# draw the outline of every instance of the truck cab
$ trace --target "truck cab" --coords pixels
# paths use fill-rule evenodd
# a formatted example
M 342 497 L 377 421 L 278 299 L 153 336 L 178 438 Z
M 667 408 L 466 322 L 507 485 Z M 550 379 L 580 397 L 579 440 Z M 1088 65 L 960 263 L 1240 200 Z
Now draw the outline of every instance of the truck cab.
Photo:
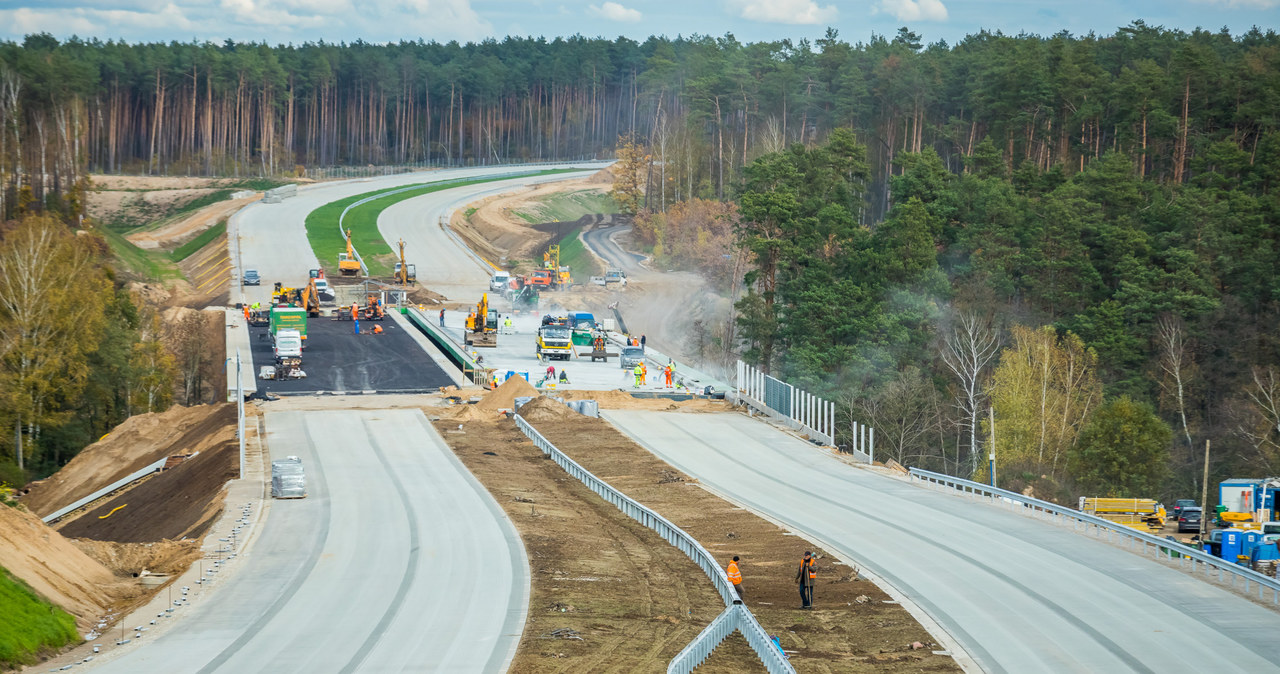
M 498 270 L 491 276 L 490 287 L 490 291 L 501 293 L 507 290 L 511 279 L 509 272 Z
M 537 358 L 542 358 L 568 360 L 572 354 L 571 339 L 571 330 L 567 326 L 550 324 L 541 326 L 537 334 Z
M 534 270 L 529 279 L 529 285 L 541 287 L 550 287 L 552 284 L 552 272 L 548 270 Z

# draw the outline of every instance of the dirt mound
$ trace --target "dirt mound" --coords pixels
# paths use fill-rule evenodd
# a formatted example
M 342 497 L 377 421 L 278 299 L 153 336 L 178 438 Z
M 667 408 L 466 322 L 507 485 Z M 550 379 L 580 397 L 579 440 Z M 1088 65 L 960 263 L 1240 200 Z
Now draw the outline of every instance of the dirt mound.
M 213 447 L 234 436 L 235 407 L 228 403 L 187 408 L 176 405 L 165 412 L 136 415 L 128 419 L 103 438 L 83 450 L 65 466 L 51 477 L 28 485 L 22 503 L 37 515 L 46 515 L 164 457 L 176 454 L 188 454 Z
M 543 396 L 537 398 L 522 406 L 518 411 L 519 415 L 528 421 L 532 422 L 553 421 L 570 417 L 581 416 L 565 405 L 548 397 Z
M 144 480 L 133 487 L 59 527 L 64 536 L 114 542 L 141 543 L 201 537 L 221 511 L 225 484 L 238 476 L 238 446 L 232 437 L 228 437 L 218 446 L 204 450 L 174 467 Z
M 588 178 L 588 182 L 593 183 L 599 183 L 611 185 L 615 182 L 616 176 L 613 170 L 613 165 L 611 164 L 593 174 Z
M 132 591 L 117 581 L 111 571 L 32 515 L 15 508 L 0 506 L 0 565 L 25 582 L 42 596 L 75 616 L 81 633 L 87 631 L 115 600 Z
M 604 391 L 566 390 L 561 393 L 568 400 L 596 400 L 602 408 L 620 408 L 631 405 L 638 400 L 626 391 L 616 389 Z
M 174 575 L 181 573 L 201 556 L 200 542 L 195 540 L 179 541 L 164 540 L 154 543 L 124 543 L 80 539 L 70 541 L 90 557 L 96 560 L 120 577 L 132 577 L 144 570 L 154 573 Z
M 501 386 L 485 395 L 481 401 L 474 406 L 478 409 L 485 412 L 496 412 L 500 409 L 512 409 L 514 405 L 514 398 L 525 396 L 536 396 L 540 395 L 539 391 L 521 377 L 515 376 L 507 379 Z

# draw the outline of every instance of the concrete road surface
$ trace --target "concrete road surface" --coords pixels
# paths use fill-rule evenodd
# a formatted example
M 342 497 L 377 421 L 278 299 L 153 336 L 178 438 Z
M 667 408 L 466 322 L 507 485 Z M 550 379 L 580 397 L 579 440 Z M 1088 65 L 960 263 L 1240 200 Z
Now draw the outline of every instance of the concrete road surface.
M 523 629 L 528 598 L 528 567 L 518 533 L 492 498 L 457 460 L 419 410 L 332 411 L 267 413 L 266 422 L 273 459 L 299 455 L 307 472 L 309 497 L 302 500 L 274 500 L 260 538 L 241 560 L 238 579 L 189 609 L 181 624 L 149 643 L 139 642 L 97 669 L 106 672 L 381 672 L 426 671 L 493 672 L 506 670 Z
M 883 577 L 923 609 L 964 648 L 982 669 L 991 672 L 1275 672 L 1280 664 L 1280 614 L 1159 563 L 1087 537 L 968 498 L 925 488 L 848 465 L 800 440 L 743 415 L 608 411 L 603 416 L 658 456 L 729 498 L 816 540 L 844 558 L 858 562 Z M 776 582 L 789 585 L 791 570 L 781 570 Z M 814 603 L 822 608 L 821 576 Z
M 418 172 L 376 178 L 317 184 L 301 188 L 296 196 L 275 204 L 257 202 L 237 212 L 230 220 L 229 233 L 235 239 L 229 244 L 234 277 L 230 290 L 231 302 L 268 302 L 273 282 L 280 281 L 295 285 L 307 279 L 308 271 L 319 265 L 306 237 L 305 218 L 312 210 L 333 201 L 362 193 L 411 184 L 524 171 L 532 172 L 552 168 L 568 168 L 584 165 L 566 164 L 540 167 L 502 166 Z M 518 179 L 446 190 L 430 195 L 435 206 L 473 199 L 478 194 L 497 189 L 505 191 L 525 182 L 565 179 L 580 174 L 557 174 L 540 178 Z M 411 261 L 428 259 L 428 249 L 419 247 L 423 244 L 410 236 L 404 236 L 409 244 L 406 253 Z M 262 280 L 262 286 L 240 288 L 240 279 L 244 269 L 257 269 Z M 397 241 L 402 231 L 382 229 L 387 242 Z M 434 224 L 436 212 L 420 212 L 421 222 Z M 423 281 L 424 263 L 416 262 L 419 280 Z
M 631 230 L 631 225 L 612 225 L 604 227 L 599 227 L 584 233 L 583 237 L 587 246 L 604 259 L 609 266 L 622 270 L 630 276 L 643 269 L 639 264 L 645 257 L 624 250 L 616 242 L 614 235 Z

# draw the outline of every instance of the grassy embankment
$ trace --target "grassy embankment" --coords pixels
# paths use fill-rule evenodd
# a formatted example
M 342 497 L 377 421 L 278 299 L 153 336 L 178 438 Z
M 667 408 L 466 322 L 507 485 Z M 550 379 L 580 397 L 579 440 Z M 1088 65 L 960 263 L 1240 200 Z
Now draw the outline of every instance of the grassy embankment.
M 13 577 L 0 566 L 0 628 L 0 670 L 7 670 L 26 664 L 34 663 L 42 652 L 54 651 L 80 638 L 72 616 L 42 599 L 23 582 Z
M 597 214 L 612 214 L 620 212 L 616 203 L 607 193 L 596 190 L 583 190 L 574 192 L 552 193 L 535 204 L 521 211 L 514 211 L 515 215 L 531 223 L 575 221 L 586 215 Z M 580 238 L 581 228 L 575 228 L 551 243 L 558 243 L 560 247 L 560 265 L 569 266 L 575 283 L 586 283 L 590 277 L 603 274 L 604 270 L 596 259 L 586 248 Z
M 151 250 L 142 249 L 126 239 L 123 235 L 109 228 L 101 228 L 97 231 L 104 236 L 117 262 L 136 275 L 151 281 L 161 281 L 184 278 L 182 272 L 178 269 L 177 264 L 226 233 L 227 221 L 224 219 L 173 251 Z
M 351 210 L 342 224 L 352 232 L 352 243 L 365 261 L 371 276 L 387 276 L 391 274 L 398 255 L 382 237 L 377 227 L 377 219 L 383 210 L 403 200 L 450 188 L 511 179 L 507 176 L 445 183 L 424 183 L 417 188 L 389 195 Z M 351 204 L 366 198 L 402 189 L 408 185 L 363 193 L 329 203 L 314 210 L 306 217 L 306 231 L 312 249 L 323 268 L 336 271 L 338 255 L 346 250 L 345 239 L 336 224 L 344 209 Z M 554 169 L 527 174 L 533 176 L 572 172 L 578 169 Z M 431 251 L 416 252 L 417 259 Z

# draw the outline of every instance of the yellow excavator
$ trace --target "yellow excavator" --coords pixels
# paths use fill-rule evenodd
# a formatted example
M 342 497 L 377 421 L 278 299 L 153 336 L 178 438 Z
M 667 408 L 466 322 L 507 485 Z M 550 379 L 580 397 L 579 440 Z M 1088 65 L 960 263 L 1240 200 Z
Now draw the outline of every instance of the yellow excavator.
M 310 317 L 318 317 L 320 314 L 320 300 L 314 277 L 308 280 L 307 286 L 302 291 L 301 295 L 302 305 L 306 308 L 307 312 Z
M 346 252 L 339 254 L 338 263 L 340 274 L 344 276 L 355 276 L 359 274 L 361 270 L 361 263 L 356 259 L 354 250 L 351 241 L 351 229 L 346 230 Z
M 498 331 L 498 311 L 489 307 L 486 293 L 477 305 L 475 310 L 467 317 L 464 340 L 464 345 L 479 347 L 496 347 Z

